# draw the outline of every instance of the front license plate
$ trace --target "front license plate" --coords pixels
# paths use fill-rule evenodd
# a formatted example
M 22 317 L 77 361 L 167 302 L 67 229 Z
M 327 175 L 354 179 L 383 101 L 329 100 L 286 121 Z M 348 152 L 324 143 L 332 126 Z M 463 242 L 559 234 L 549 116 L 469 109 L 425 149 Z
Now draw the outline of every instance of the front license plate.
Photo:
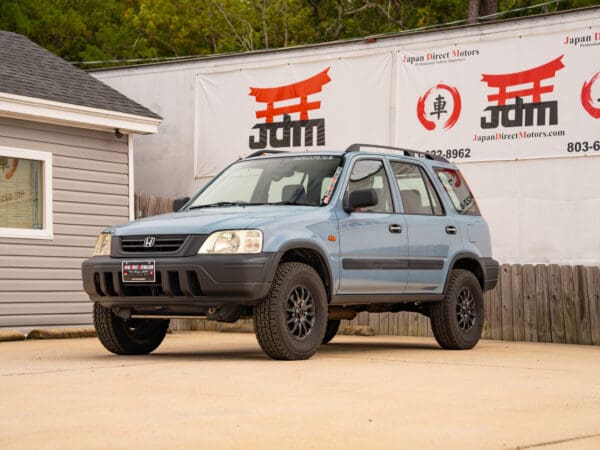
M 122 261 L 122 282 L 138 282 L 153 283 L 156 281 L 155 260 L 133 260 L 131 261 Z

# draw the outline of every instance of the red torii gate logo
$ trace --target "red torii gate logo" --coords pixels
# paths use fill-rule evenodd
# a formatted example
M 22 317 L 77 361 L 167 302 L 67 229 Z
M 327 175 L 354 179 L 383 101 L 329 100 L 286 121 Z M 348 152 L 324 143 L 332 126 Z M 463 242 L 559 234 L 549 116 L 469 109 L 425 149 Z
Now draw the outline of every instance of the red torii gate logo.
M 302 129 L 304 129 L 304 146 L 313 146 L 313 131 L 316 127 L 317 133 L 316 146 L 325 146 L 325 118 L 309 119 L 308 111 L 319 110 L 322 101 L 309 101 L 307 97 L 322 91 L 323 86 L 331 81 L 328 73 L 329 67 L 313 76 L 301 81 L 287 85 L 269 88 L 261 88 L 251 87 L 249 95 L 254 96 L 257 102 L 266 104 L 266 108 L 256 112 L 256 119 L 265 118 L 265 123 L 256 124 L 253 129 L 259 129 L 259 137 L 257 141 L 255 136 L 249 136 L 249 145 L 251 149 L 264 149 L 269 145 L 274 148 L 291 147 L 298 147 L 302 145 Z M 299 103 L 276 107 L 275 103 L 294 100 L 299 98 Z M 299 120 L 291 120 L 291 114 L 299 114 Z M 274 118 L 281 115 L 283 119 L 279 122 L 274 122 Z
M 484 111 L 490 111 L 490 118 L 481 117 L 481 128 L 488 129 L 497 128 L 500 124 L 504 127 L 534 126 L 534 116 L 537 115 L 537 126 L 546 125 L 546 111 L 548 111 L 549 119 L 549 125 L 558 125 L 558 101 L 542 101 L 542 95 L 553 92 L 555 87 L 551 84 L 543 85 L 543 81 L 554 77 L 558 71 L 565 67 L 562 62 L 563 54 L 561 56 L 547 63 L 524 71 L 506 74 L 483 74 L 481 81 L 486 82 L 488 87 L 499 90 L 494 94 L 487 95 L 488 102 L 497 102 L 497 106 L 488 106 Z M 531 97 L 531 103 L 526 103 L 522 100 L 526 97 Z M 507 100 L 515 99 L 515 103 L 507 104 Z M 508 88 L 519 86 L 513 90 Z

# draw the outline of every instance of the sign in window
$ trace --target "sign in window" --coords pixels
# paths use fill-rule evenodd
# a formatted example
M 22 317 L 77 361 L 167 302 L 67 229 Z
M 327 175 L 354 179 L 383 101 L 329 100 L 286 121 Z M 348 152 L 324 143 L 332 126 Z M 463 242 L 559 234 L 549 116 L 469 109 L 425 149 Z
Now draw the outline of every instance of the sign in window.
M 50 153 L 0 147 L 0 237 L 35 238 L 52 238 L 51 213 L 51 166 L 52 162 Z

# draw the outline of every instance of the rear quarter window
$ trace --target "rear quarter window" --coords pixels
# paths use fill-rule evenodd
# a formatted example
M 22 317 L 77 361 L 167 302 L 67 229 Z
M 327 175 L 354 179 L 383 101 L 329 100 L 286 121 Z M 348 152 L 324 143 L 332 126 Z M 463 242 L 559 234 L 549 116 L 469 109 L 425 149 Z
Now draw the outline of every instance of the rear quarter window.
M 435 171 L 451 201 L 456 210 L 461 214 L 468 215 L 474 215 L 479 216 L 481 214 L 475 199 L 463 176 L 458 170 L 447 168 L 443 168 L 437 167 Z

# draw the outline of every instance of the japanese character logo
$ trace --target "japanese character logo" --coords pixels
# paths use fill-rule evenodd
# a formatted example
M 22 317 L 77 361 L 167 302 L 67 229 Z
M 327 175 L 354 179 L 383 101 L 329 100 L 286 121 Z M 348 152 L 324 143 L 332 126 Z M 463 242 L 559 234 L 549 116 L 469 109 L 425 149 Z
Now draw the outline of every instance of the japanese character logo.
M 454 87 L 440 83 L 426 91 L 424 95 L 419 98 L 417 105 L 417 118 L 424 128 L 430 131 L 435 130 L 437 126 L 436 122 L 440 122 L 442 119 L 446 119 L 443 125 L 444 130 L 451 129 L 456 123 L 460 116 L 462 105 L 461 97 L 459 91 Z M 427 101 L 431 95 L 433 101 Z M 448 102 L 449 98 L 451 102 L 450 108 Z

